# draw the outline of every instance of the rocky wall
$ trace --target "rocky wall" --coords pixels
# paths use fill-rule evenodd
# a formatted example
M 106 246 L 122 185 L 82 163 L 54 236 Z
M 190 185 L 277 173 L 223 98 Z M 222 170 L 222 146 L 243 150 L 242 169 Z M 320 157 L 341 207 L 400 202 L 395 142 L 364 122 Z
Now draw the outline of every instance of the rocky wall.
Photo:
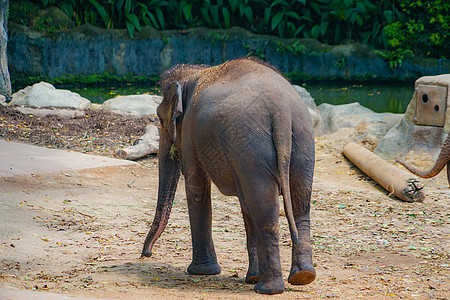
M 289 73 L 295 80 L 329 80 L 333 79 L 356 80 L 414 80 L 421 76 L 438 74 L 438 63 L 436 59 L 416 58 L 405 60 L 401 67 L 391 71 L 388 62 L 367 46 L 356 44 L 330 46 L 311 39 L 282 39 L 271 36 L 256 35 L 239 28 L 234 28 L 227 30 L 209 30 L 202 28 L 173 31 L 158 31 L 146 26 L 131 41 L 125 30 L 108 30 L 86 25 L 50 33 L 37 32 L 20 25 L 10 24 L 9 29 L 8 53 L 10 77 L 18 81 L 34 76 L 49 79 L 70 75 L 93 75 L 107 72 L 113 75 L 157 76 L 166 69 L 177 63 L 187 63 L 215 65 L 230 59 L 251 55 L 259 57 L 278 67 L 284 73 Z M 449 73 L 450 69 L 444 67 L 440 72 Z

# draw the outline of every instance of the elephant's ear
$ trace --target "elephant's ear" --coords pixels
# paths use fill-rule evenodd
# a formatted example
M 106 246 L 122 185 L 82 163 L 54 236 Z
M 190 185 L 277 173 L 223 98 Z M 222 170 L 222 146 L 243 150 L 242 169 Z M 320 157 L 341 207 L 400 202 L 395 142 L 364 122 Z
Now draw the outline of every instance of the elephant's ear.
M 172 122 L 176 122 L 176 119 L 183 114 L 182 97 L 182 90 L 181 85 L 177 82 L 175 82 L 173 87 L 171 87 L 175 89 L 175 94 L 174 92 L 172 107 L 173 107 Z
M 173 142 L 176 142 L 177 138 L 176 125 L 178 117 L 179 117 L 183 114 L 182 97 L 182 90 L 181 86 L 178 82 L 174 82 L 173 84 L 172 82 L 170 89 L 173 89 L 173 92 L 171 102 L 172 100 L 171 106 L 173 111 L 171 120 L 172 122 L 172 132 Z

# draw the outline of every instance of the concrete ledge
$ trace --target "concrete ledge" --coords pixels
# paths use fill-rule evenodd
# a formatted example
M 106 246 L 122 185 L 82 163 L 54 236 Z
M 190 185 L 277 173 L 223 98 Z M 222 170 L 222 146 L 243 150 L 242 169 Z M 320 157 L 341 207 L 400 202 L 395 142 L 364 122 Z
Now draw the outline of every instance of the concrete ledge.
M 27 175 L 45 173 L 50 173 L 63 171 L 78 170 L 94 168 L 117 166 L 138 165 L 138 163 L 126 160 L 97 156 L 62 150 L 52 149 L 19 143 L 0 140 L 0 177 L 10 177 L 18 175 Z

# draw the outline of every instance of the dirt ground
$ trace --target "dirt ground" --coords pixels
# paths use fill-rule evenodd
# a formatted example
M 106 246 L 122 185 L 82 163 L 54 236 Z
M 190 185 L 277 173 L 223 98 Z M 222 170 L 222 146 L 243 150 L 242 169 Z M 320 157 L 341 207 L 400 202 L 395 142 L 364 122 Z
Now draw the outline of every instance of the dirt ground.
M 0 288 L 45 291 L 85 297 L 138 299 L 143 298 L 255 299 L 264 297 L 253 292 L 253 285 L 243 282 L 248 262 L 245 244 L 245 232 L 237 198 L 224 196 L 213 187 L 213 235 L 222 274 L 213 276 L 191 276 L 185 272 L 191 257 L 190 233 L 183 178 L 181 179 L 168 227 L 156 244 L 152 258 L 139 258 L 143 242 L 152 220 L 157 197 L 158 169 L 156 157 L 150 156 L 140 160 L 140 166 L 107 168 L 31 176 L 20 176 L 0 179 Z M 427 199 L 422 203 L 404 203 L 390 195 L 343 157 L 331 137 L 318 137 L 316 141 L 316 163 L 311 212 L 311 236 L 317 278 L 311 285 L 293 286 L 287 283 L 291 257 L 291 245 L 286 219 L 281 211 L 280 248 L 286 291 L 272 299 L 335 298 L 353 299 L 357 298 L 448 299 L 450 295 L 449 273 L 449 221 L 450 191 L 444 172 L 432 179 L 422 181 L 426 187 Z M 0 107 L 0 138 L 112 157 L 115 151 L 133 142 L 154 118 L 128 117 L 94 111 L 76 119 L 23 115 L 8 107 Z M 422 159 L 418 165 L 426 169 L 430 162 Z

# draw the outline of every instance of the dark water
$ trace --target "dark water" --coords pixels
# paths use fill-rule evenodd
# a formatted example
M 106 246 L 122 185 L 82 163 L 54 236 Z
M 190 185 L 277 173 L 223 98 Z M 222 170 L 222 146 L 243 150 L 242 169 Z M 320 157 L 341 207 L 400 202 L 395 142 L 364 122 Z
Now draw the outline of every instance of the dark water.
M 315 100 L 316 104 L 329 103 L 335 105 L 357 102 L 366 107 L 376 112 L 383 112 L 404 113 L 408 104 L 411 100 L 414 90 L 414 84 L 407 84 L 400 86 L 349 85 L 308 85 L 304 86 L 310 93 Z M 102 103 L 107 100 L 120 95 L 128 95 L 149 93 L 150 94 L 161 94 L 157 86 L 138 86 L 130 84 L 129 85 L 96 87 L 69 87 L 68 89 L 79 94 L 94 103 Z
M 84 87 L 61 87 L 80 94 L 83 97 L 89 99 L 93 103 L 98 103 L 100 104 L 109 99 L 119 96 L 133 95 L 148 94 L 153 94 L 160 95 L 159 87 L 155 86 L 145 86 L 141 85 L 125 84 L 127 85 L 109 86 L 96 86 Z
M 335 105 L 357 102 L 366 107 L 378 113 L 385 112 L 400 113 L 404 113 L 411 99 L 414 92 L 414 84 L 406 84 L 402 86 L 372 86 L 368 85 L 342 86 L 328 86 L 324 85 L 320 86 L 317 85 L 305 86 L 315 100 L 316 105 L 327 103 Z

